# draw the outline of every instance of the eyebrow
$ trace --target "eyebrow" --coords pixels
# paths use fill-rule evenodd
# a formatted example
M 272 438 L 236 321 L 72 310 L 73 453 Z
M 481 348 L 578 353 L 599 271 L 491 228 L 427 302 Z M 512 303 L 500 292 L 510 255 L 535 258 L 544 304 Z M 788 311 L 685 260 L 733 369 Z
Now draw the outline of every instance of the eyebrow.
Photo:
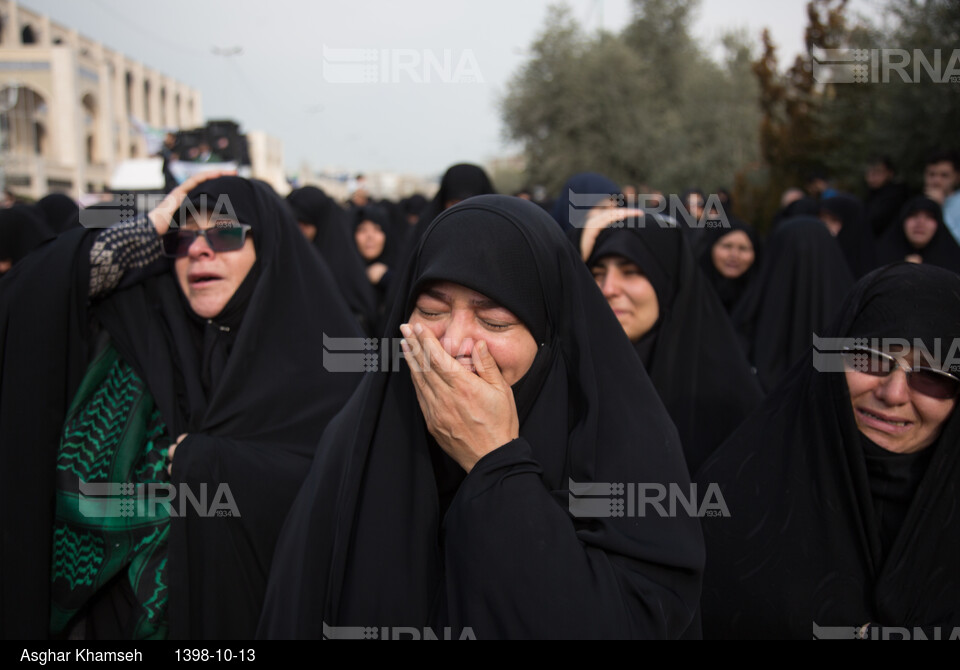
M 471 305 L 480 309 L 506 309 L 494 301 L 488 298 L 470 299 Z M 434 288 L 428 288 L 422 293 L 428 296 L 443 302 L 450 302 L 450 296 L 441 290 Z
M 633 261 L 625 257 L 617 255 L 613 255 L 603 258 L 590 268 L 592 269 L 590 270 L 597 269 L 605 270 L 608 264 L 612 263 L 616 268 L 622 268 L 625 266 L 633 266 L 642 271 L 639 265 Z

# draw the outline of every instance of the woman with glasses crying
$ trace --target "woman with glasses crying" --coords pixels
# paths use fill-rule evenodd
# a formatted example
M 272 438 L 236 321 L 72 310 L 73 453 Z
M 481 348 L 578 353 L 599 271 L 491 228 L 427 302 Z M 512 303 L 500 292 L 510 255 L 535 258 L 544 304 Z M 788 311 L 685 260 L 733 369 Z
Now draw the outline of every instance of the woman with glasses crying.
M 4 579 L 0 630 L 16 638 L 142 639 L 147 638 L 251 638 L 256 628 L 276 537 L 327 423 L 346 401 L 359 380 L 359 373 L 327 371 L 316 348 L 323 337 L 363 337 L 338 292 L 317 293 L 317 286 L 336 286 L 328 267 L 308 245 L 281 200 L 264 184 L 214 172 L 192 178 L 173 191 L 147 218 L 100 230 L 76 230 L 48 245 L 7 283 L 0 301 L 0 341 L 4 341 L 0 406 L 0 497 L 26 512 L 10 520 L 0 550 Z
M 702 608 L 704 636 L 752 638 L 869 637 L 948 637 L 960 623 L 960 535 L 955 530 L 960 501 L 960 413 L 956 410 L 960 381 L 960 276 L 940 268 L 903 263 L 879 269 L 860 280 L 849 295 L 834 324 L 738 431 L 705 464 L 695 477 L 699 483 L 718 483 L 731 516 L 703 521 L 708 550 Z

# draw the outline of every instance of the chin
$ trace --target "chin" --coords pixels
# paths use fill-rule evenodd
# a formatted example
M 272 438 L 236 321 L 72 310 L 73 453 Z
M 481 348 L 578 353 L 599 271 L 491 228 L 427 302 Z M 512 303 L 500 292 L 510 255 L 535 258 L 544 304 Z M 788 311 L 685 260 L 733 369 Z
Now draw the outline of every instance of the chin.
M 212 300 L 208 298 L 190 299 L 190 305 L 194 312 L 202 318 L 211 319 L 220 314 L 225 306 L 225 302 L 220 300 Z

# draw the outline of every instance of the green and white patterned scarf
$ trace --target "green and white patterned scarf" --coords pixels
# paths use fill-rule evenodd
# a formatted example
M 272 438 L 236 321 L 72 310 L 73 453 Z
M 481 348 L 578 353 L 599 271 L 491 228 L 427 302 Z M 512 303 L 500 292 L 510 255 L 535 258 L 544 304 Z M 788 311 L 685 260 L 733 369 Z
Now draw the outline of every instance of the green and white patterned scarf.
M 163 505 L 150 504 L 148 490 L 169 481 L 165 467 L 165 455 L 169 442 L 163 420 L 145 384 L 110 345 L 91 363 L 67 414 L 57 460 L 56 507 L 53 540 L 52 573 L 51 634 L 62 634 L 75 616 L 108 582 L 123 572 L 136 597 L 132 626 L 134 640 L 166 638 L 167 587 L 165 578 L 170 511 Z

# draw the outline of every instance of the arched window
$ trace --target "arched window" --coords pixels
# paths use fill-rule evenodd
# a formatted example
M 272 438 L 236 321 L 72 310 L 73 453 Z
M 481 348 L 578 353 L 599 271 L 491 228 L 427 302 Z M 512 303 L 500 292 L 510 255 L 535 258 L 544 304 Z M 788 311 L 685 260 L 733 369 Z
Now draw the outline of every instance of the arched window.
M 24 86 L 13 89 L 7 86 L 0 91 L 0 110 L 4 118 L 4 130 L 6 134 L 6 145 L 11 153 L 23 155 L 45 155 L 47 151 L 46 130 L 47 105 L 43 97 L 34 90 Z

